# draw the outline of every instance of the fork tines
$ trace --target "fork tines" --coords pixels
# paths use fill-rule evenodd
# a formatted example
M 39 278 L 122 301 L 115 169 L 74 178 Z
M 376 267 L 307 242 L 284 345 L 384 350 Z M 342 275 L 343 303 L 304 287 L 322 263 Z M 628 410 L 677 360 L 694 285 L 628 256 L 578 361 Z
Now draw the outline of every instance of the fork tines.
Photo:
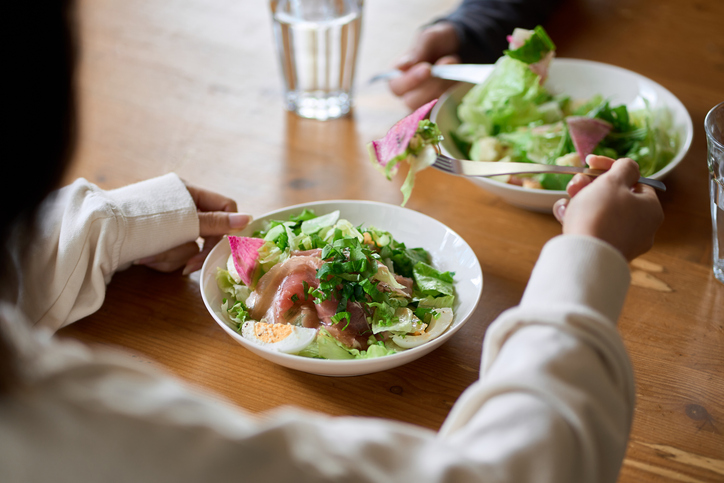
M 442 171 L 455 174 L 459 172 L 459 166 L 456 165 L 457 160 L 452 158 L 447 157 L 441 154 L 438 154 L 435 161 L 432 166 Z

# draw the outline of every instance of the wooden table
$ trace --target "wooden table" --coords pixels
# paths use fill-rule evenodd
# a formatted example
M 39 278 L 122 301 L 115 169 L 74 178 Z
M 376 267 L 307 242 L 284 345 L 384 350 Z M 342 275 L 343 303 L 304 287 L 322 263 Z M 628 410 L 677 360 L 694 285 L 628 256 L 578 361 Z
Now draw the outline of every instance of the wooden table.
M 241 210 L 257 215 L 292 204 L 323 199 L 367 199 L 399 204 L 402 175 L 388 183 L 368 162 L 365 143 L 380 136 L 408 111 L 382 84 L 370 86 L 364 81 L 387 67 L 408 47 L 420 25 L 455 6 L 454 0 L 366 1 L 354 113 L 346 119 L 324 122 L 301 119 L 282 110 L 280 78 L 266 2 L 210 0 L 87 0 L 80 2 L 82 53 L 80 80 L 82 131 L 77 159 L 65 181 L 82 176 L 108 189 L 173 171 L 184 178 L 236 199 Z M 636 371 L 638 399 L 632 436 L 620 481 L 724 482 L 724 285 L 715 280 L 710 269 L 712 248 L 703 121 L 707 110 L 724 99 L 724 3 L 719 0 L 568 1 L 546 26 L 558 47 L 558 56 L 601 61 L 637 71 L 670 89 L 688 108 L 695 125 L 694 144 L 681 165 L 666 180 L 668 191 L 660 196 L 667 216 L 653 248 L 633 268 L 634 281 L 619 325 Z M 61 335 L 134 350 L 139 363 L 163 365 L 185 379 L 219 393 L 254 413 L 289 403 L 335 415 L 375 416 L 411 422 L 437 430 L 460 392 L 477 378 L 483 333 L 499 313 L 518 302 L 542 245 L 561 230 L 554 217 L 511 207 L 466 180 L 429 170 L 421 173 L 408 207 L 436 218 L 464 236 L 478 256 L 484 272 L 484 292 L 473 321 L 444 346 L 413 364 L 378 374 L 348 378 L 321 377 L 284 369 L 257 357 L 229 338 L 206 312 L 199 293 L 198 275 L 161 274 L 138 266 L 115 275 L 101 310 L 61 331 Z

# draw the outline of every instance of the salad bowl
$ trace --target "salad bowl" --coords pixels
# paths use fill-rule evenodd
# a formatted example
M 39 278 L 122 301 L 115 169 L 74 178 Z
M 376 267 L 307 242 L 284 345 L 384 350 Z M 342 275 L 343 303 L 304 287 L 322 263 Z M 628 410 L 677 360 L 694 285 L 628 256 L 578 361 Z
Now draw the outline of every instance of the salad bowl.
M 440 270 L 454 272 L 456 301 L 453 307 L 454 317 L 451 326 L 440 336 L 417 347 L 386 356 L 369 359 L 339 360 L 315 359 L 271 350 L 244 338 L 227 318 L 221 308 L 224 295 L 217 285 L 216 276 L 218 269 L 225 269 L 230 252 L 229 242 L 225 238 L 213 248 L 205 261 L 200 274 L 200 288 L 203 301 L 209 313 L 221 328 L 235 341 L 262 358 L 285 367 L 314 374 L 330 376 L 355 376 L 387 370 L 412 362 L 439 347 L 452 337 L 470 318 L 480 299 L 483 286 L 483 275 L 478 259 L 468 244 L 456 233 L 440 222 L 421 213 L 395 205 L 369 201 L 333 200 L 301 204 L 268 213 L 256 219 L 238 235 L 250 236 L 253 232 L 264 228 L 269 220 L 286 220 L 290 215 L 299 213 L 306 209 L 312 210 L 319 216 L 339 210 L 341 218 L 347 219 L 355 226 L 375 227 L 390 232 L 393 237 L 411 248 L 422 247 L 430 253 L 433 266 Z
M 693 136 L 693 125 L 690 115 L 679 99 L 661 85 L 635 72 L 622 68 L 598 62 L 575 59 L 557 58 L 552 61 L 545 86 L 553 95 L 564 94 L 574 99 L 586 99 L 598 94 L 615 105 L 625 104 L 629 110 L 642 109 L 648 104 L 650 109 L 666 108 L 671 112 L 675 131 L 678 137 L 678 151 L 673 159 L 662 169 L 648 177 L 658 180 L 662 179 L 680 163 L 690 148 Z M 547 190 L 526 188 L 483 177 L 469 178 L 482 188 L 498 196 L 511 205 L 530 210 L 550 213 L 555 200 L 568 196 L 564 190 Z M 457 109 L 466 93 L 474 86 L 469 83 L 459 83 L 446 92 L 432 109 L 430 119 L 437 124 L 444 138 L 440 145 L 443 154 L 458 159 L 467 159 L 459 149 L 450 134 L 461 125 L 457 115 Z

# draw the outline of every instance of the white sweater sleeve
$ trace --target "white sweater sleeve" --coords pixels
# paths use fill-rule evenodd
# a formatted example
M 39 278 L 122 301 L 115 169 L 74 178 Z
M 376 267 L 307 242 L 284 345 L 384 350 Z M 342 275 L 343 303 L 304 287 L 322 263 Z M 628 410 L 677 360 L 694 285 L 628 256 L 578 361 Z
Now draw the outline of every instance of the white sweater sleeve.
M 180 179 L 174 173 L 106 192 L 82 178 L 54 193 L 41 205 L 37 227 L 30 244 L 21 238 L 14 241 L 20 246 L 15 252 L 28 248 L 21 264 L 18 305 L 34 325 L 54 331 L 97 310 L 103 301 L 106 285 L 117 270 L 125 268 L 135 259 L 155 254 L 197 238 L 199 233 L 198 218 L 194 202 Z
M 632 368 L 616 326 L 630 281 L 628 267 L 620 253 L 597 238 L 561 235 L 546 245 L 532 274 L 520 305 L 503 313 L 489 328 L 485 338 L 480 380 L 464 392 L 440 432 L 467 448 L 477 448 L 481 459 L 495 459 L 512 481 L 561 482 L 615 482 L 623 459 L 633 414 L 634 388 Z
M 439 433 L 389 420 L 350 417 L 336 418 L 290 409 L 276 410 L 259 419 L 137 364 L 117 360 L 109 354 L 77 346 L 57 346 L 36 351 L 34 391 L 24 392 L 15 400 L 0 401 L 0 464 L 7 481 L 141 481 L 370 482 L 440 482 L 449 481 L 593 483 L 615 483 L 625 450 L 633 409 L 633 386 L 631 366 L 615 326 L 628 286 L 628 268 L 624 259 L 611 247 L 591 238 L 563 236 L 550 241 L 544 249 L 519 307 L 506 311 L 489 329 L 485 341 L 481 378 L 460 397 Z M 37 455 L 43 455 L 43 464 L 36 464 Z

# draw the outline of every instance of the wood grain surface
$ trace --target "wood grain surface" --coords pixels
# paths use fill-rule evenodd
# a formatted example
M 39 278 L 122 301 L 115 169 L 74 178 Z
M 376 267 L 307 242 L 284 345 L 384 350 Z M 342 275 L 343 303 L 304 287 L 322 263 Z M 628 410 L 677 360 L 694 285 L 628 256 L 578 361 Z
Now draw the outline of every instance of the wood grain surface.
M 236 199 L 241 210 L 257 216 L 291 204 L 326 199 L 364 199 L 400 204 L 403 173 L 389 182 L 368 162 L 365 143 L 380 136 L 408 111 L 383 83 L 370 85 L 366 81 L 377 72 L 386 70 L 413 40 L 418 27 L 452 9 L 457 2 L 425 0 L 366 1 L 354 109 L 348 118 L 325 122 L 302 119 L 283 110 L 279 66 L 275 55 L 268 4 L 262 1 L 200 0 L 83 0 L 79 6 L 82 54 L 79 76 L 81 131 L 79 151 L 65 182 L 81 177 L 109 189 L 174 171 L 184 179 Z M 703 121 L 708 110 L 724 98 L 724 3 L 720 0 L 573 0 L 565 2 L 546 26 L 562 57 L 596 60 L 631 69 L 658 82 L 675 94 L 689 110 L 695 126 L 694 142 L 683 163 L 665 179 L 669 191 L 660 195 L 666 217 L 653 249 L 632 265 L 633 282 L 619 325 L 636 371 L 637 401 L 634 426 L 620 482 L 724 482 L 724 287 L 711 273 L 712 245 Z M 518 302 L 541 247 L 561 230 L 554 217 L 512 207 L 466 180 L 428 169 L 420 174 L 408 207 L 439 219 L 465 238 L 480 260 L 485 280 L 482 300 L 472 319 L 453 339 L 418 362 L 382 373 L 350 378 L 320 377 L 282 368 L 255 356 L 228 337 L 207 313 L 199 293 L 198 275 L 162 274 L 137 266 L 114 275 L 101 310 L 61 331 L 62 336 L 131 350 L 140 364 L 158 365 L 255 413 L 290 403 L 334 415 L 364 415 L 407 421 L 437 430 L 460 393 L 477 378 L 484 331 L 497 315 Z

